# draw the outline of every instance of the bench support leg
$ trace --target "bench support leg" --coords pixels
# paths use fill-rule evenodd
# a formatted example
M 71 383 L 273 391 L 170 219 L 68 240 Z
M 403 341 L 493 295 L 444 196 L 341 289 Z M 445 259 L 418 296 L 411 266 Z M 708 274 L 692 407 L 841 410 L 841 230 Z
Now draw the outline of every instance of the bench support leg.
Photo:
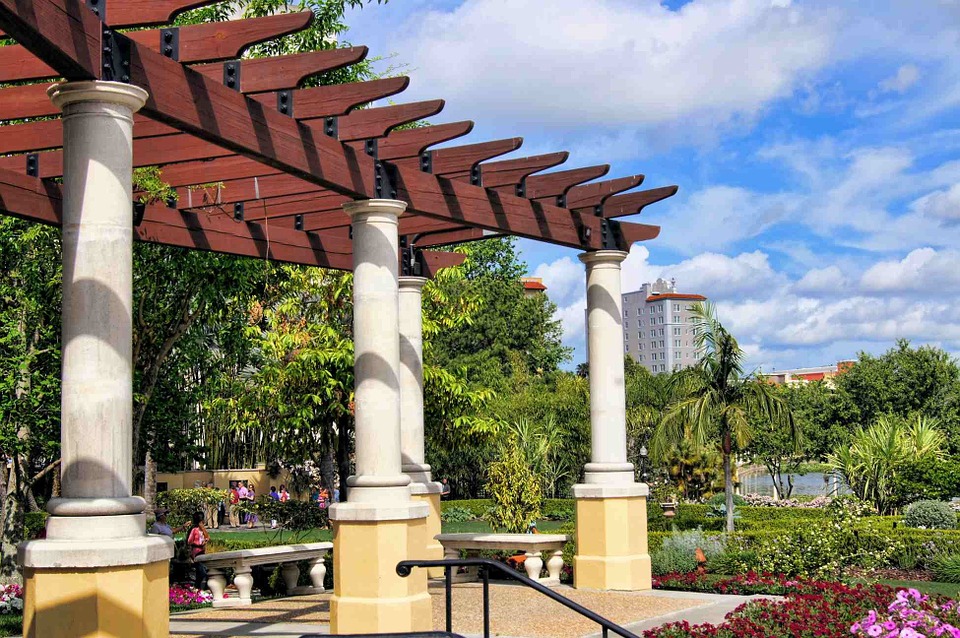
M 253 583 L 252 571 L 250 567 L 239 567 L 235 569 L 234 584 L 237 586 L 240 605 L 249 605 L 253 603 L 251 599 Z
M 553 553 L 553 554 L 547 563 L 547 568 L 550 579 L 555 579 L 559 581 L 564 562 L 563 559 L 563 551 L 560 550 Z
M 300 574 L 299 565 L 295 562 L 291 562 L 287 563 L 284 563 L 281 568 L 281 573 L 288 593 L 293 593 L 297 588 Z
M 314 590 L 318 593 L 321 593 L 325 591 L 324 583 L 327 570 L 325 564 L 324 558 L 322 557 L 312 561 L 310 566 L 309 573 Z
M 207 584 L 213 596 L 213 602 L 216 607 L 217 603 L 224 600 L 224 593 L 226 585 L 226 580 L 225 575 L 222 569 L 214 568 L 210 568 L 208 571 Z
M 533 580 L 539 580 L 543 565 L 543 561 L 539 552 L 526 552 L 525 556 L 524 567 L 528 577 Z

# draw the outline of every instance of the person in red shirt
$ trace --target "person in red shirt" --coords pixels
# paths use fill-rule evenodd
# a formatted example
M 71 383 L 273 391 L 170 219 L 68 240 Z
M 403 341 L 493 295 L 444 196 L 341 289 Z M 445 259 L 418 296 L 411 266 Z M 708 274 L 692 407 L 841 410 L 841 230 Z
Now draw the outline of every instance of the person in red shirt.
M 229 496 L 230 501 L 229 512 L 229 517 L 231 528 L 237 528 L 240 526 L 239 517 L 239 513 L 237 508 L 240 500 L 239 492 L 235 482 L 231 482 Z

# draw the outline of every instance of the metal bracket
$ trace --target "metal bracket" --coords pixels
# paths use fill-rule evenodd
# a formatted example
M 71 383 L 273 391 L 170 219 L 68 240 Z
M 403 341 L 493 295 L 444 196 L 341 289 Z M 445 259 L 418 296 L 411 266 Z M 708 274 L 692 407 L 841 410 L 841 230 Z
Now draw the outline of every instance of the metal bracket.
M 239 222 L 244 220 L 245 208 L 245 202 L 236 202 L 234 205 L 234 220 Z
M 233 61 L 225 62 L 223 66 L 223 81 L 224 85 L 239 92 L 240 91 L 241 73 L 241 64 L 240 60 L 235 60 Z
M 420 168 L 422 172 L 432 173 L 433 169 L 433 152 L 428 150 L 423 152 L 420 157 Z
M 105 22 L 107 17 L 106 15 L 107 5 L 106 0 L 86 0 L 86 5 L 97 17 L 101 22 Z
M 304 220 L 302 214 L 294 215 L 294 229 L 298 231 L 303 231 L 304 227 Z
M 524 176 L 516 186 L 516 196 L 522 198 L 526 196 L 526 179 Z
M 556 204 L 557 206 L 562 208 L 566 208 L 566 194 L 562 194 L 558 196 L 557 197 Z
M 401 261 L 400 276 L 413 276 L 422 277 L 424 272 L 423 255 L 421 250 L 412 245 L 401 249 Z
M 175 196 L 170 196 L 166 201 L 167 207 L 171 209 L 177 209 L 178 202 L 178 198 Z
M 175 27 L 161 29 L 160 34 L 161 54 L 175 61 L 179 61 L 179 48 L 180 44 L 179 33 L 179 28 Z
M 293 92 L 289 90 L 282 90 L 277 93 L 277 108 L 280 113 L 286 115 L 293 117 L 293 110 L 294 106 L 293 101 Z
M 482 186 L 482 169 L 479 163 L 471 167 L 470 177 L 470 181 L 471 185 Z
M 601 205 L 595 205 L 594 208 L 594 216 L 598 217 L 602 217 L 603 211 L 603 206 Z
M 367 154 L 374 159 L 374 173 L 376 194 L 377 198 L 396 199 L 396 193 L 395 183 L 396 175 L 396 168 L 392 165 L 378 159 L 378 139 L 369 139 L 364 142 L 364 149 Z
M 338 117 L 327 117 L 324 121 L 324 133 L 328 136 L 332 138 L 337 139 L 339 135 L 338 128 Z
M 364 149 L 365 153 L 376 160 L 378 157 L 378 141 L 375 137 L 374 139 L 369 139 L 364 141 Z
M 36 153 L 31 153 L 26 155 L 26 165 L 25 169 L 28 176 L 35 177 L 39 177 L 39 155 Z
M 126 83 L 130 81 L 130 66 L 131 42 L 127 37 L 111 29 L 104 27 L 102 35 L 101 79 L 105 81 L 117 81 Z
M 138 201 L 133 203 L 133 227 L 139 227 L 143 220 L 145 214 L 146 204 Z
M 620 250 L 622 235 L 619 222 L 613 220 L 601 219 L 601 245 L 604 250 Z

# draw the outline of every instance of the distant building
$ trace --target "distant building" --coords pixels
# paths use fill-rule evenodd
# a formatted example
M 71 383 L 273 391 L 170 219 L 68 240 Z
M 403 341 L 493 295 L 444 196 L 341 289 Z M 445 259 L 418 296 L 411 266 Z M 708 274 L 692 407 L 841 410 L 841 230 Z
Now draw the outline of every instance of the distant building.
M 622 294 L 624 345 L 625 352 L 653 373 L 673 371 L 693 366 L 698 362 L 699 356 L 695 345 L 692 308 L 695 303 L 706 301 L 706 297 L 696 294 L 682 294 L 676 292 L 675 280 L 667 281 L 659 278 L 656 282 L 644 284 L 640 290 Z
M 526 297 L 530 297 L 540 293 L 546 293 L 547 288 L 543 283 L 542 278 L 530 277 L 522 277 L 521 281 L 524 287 L 524 293 Z
M 775 384 L 803 384 L 818 381 L 823 381 L 832 386 L 832 381 L 835 377 L 851 368 L 857 362 L 853 360 L 845 360 L 833 365 L 774 371 L 767 373 L 760 372 L 762 377 Z

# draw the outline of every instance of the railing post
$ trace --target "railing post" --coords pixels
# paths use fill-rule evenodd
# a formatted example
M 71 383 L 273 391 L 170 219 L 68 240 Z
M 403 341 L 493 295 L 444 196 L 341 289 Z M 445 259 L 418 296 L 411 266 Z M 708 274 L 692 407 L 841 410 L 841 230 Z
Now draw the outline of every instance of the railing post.
M 445 603 L 446 625 L 446 631 L 451 634 L 452 631 L 452 569 L 456 569 L 456 567 L 452 567 L 448 564 L 445 568 Z

